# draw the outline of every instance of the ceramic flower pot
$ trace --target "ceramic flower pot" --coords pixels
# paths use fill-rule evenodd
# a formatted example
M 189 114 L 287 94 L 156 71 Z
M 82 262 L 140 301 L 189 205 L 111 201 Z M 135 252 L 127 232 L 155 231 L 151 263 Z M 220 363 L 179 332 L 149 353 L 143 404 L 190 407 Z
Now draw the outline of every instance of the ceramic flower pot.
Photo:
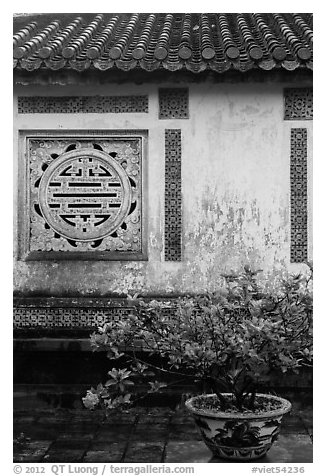
M 291 410 L 291 404 L 288 400 L 275 396 L 264 394 L 257 394 L 257 398 L 262 399 L 274 409 L 269 411 L 258 413 L 245 412 L 241 413 L 233 413 L 211 410 L 213 409 L 200 408 L 199 402 L 204 398 L 207 403 L 216 401 L 216 396 L 215 394 L 197 396 L 187 400 L 185 404 L 187 409 L 191 412 L 206 444 L 216 457 L 227 459 L 242 461 L 248 461 L 260 458 L 265 455 L 277 438 L 280 431 L 280 426 L 283 415 Z

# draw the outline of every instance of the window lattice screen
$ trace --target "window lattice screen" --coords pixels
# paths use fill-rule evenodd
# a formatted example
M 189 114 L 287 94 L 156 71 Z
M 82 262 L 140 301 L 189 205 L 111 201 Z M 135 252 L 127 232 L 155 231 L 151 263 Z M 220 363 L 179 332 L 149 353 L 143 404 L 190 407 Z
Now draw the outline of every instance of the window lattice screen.
M 25 235 L 24 252 L 31 257 L 43 259 L 52 258 L 119 259 L 142 258 L 144 253 L 143 220 L 143 166 L 144 134 L 111 134 L 99 136 L 91 134 L 84 136 L 57 135 L 51 137 L 38 134 L 34 137 L 27 137 L 25 143 L 27 160 L 24 180 L 26 188 L 27 209 L 24 215 L 24 229 Z
M 291 146 L 290 169 L 291 193 L 291 262 L 302 262 L 307 260 L 308 256 L 307 243 L 308 243 L 307 218 L 307 129 L 303 128 L 293 128 L 291 131 Z
M 181 261 L 181 248 L 182 226 L 182 208 L 181 185 L 181 129 L 167 129 L 165 132 L 165 261 Z
M 313 120 L 313 92 L 312 88 L 286 88 L 284 91 L 284 120 Z
M 160 88 L 159 91 L 159 119 L 187 119 L 189 116 L 189 94 L 187 88 Z
M 148 96 L 142 96 L 51 96 L 22 96 L 18 97 L 18 113 L 22 114 L 39 113 L 128 113 L 148 113 Z

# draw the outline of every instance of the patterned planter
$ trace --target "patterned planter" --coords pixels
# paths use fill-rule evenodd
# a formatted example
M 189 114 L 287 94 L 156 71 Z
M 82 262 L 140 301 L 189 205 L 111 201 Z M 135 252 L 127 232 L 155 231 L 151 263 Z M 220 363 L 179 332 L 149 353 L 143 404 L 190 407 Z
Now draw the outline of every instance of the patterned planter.
M 186 401 L 185 406 L 192 414 L 206 444 L 216 457 L 241 461 L 247 461 L 260 458 L 265 455 L 277 438 L 280 431 L 280 426 L 283 415 L 291 410 L 291 402 L 282 398 L 265 394 L 257 394 L 257 397 L 262 398 L 267 402 L 274 403 L 279 403 L 279 407 L 275 410 L 258 413 L 231 413 L 197 408 L 196 401 L 203 398 L 215 400 L 217 395 L 210 394 L 194 397 Z

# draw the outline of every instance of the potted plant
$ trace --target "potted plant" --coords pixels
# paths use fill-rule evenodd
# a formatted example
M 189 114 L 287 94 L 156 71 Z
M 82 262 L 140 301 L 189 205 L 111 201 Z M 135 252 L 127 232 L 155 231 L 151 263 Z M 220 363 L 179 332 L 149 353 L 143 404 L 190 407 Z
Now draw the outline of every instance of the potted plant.
M 92 409 L 99 405 L 104 407 L 108 415 L 113 411 L 123 409 L 135 400 L 136 393 L 133 389 L 136 376 L 147 379 L 152 376 L 172 375 L 178 379 L 191 380 L 199 386 L 200 394 L 186 401 L 185 406 L 193 415 L 205 442 L 215 456 L 231 459 L 249 460 L 261 457 L 267 452 L 279 433 L 282 416 L 292 408 L 290 402 L 279 397 L 258 392 L 272 373 L 298 372 L 301 367 L 312 364 L 312 268 L 308 276 L 299 274 L 281 281 L 278 292 L 264 291 L 257 281 L 257 273 L 245 267 L 243 272 L 224 276 L 226 284 L 225 288 L 214 293 L 196 296 L 181 297 L 175 301 L 146 300 L 137 298 L 130 298 L 131 313 L 122 321 L 107 322 L 91 335 L 91 343 L 94 350 L 106 350 L 109 358 L 123 363 L 110 371 L 107 382 L 89 390 L 83 400 L 85 407 Z M 168 384 L 161 379 L 148 382 L 148 393 L 159 391 Z M 153 356 L 162 360 L 153 362 Z

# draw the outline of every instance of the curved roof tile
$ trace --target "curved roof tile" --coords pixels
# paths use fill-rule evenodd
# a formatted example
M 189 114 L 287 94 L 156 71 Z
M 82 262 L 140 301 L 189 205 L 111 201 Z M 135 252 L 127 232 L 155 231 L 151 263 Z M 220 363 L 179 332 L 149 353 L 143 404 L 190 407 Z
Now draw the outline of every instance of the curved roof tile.
M 93 68 L 103 71 L 113 68 L 128 71 L 136 68 L 151 71 L 161 68 L 173 71 L 183 69 L 196 73 L 206 70 L 222 73 L 232 69 L 244 72 L 253 69 L 270 70 L 274 68 L 283 68 L 290 71 L 299 68 L 312 69 L 313 39 L 312 14 L 241 13 L 237 14 L 209 13 L 155 14 L 136 13 L 132 14 L 95 14 L 84 19 L 79 15 L 56 14 L 57 18 L 51 19 L 47 16 L 38 15 L 34 18 L 29 16 L 25 25 L 20 21 L 13 38 L 14 69 L 24 69 L 30 71 L 41 69 L 59 70 L 72 69 L 80 72 Z

